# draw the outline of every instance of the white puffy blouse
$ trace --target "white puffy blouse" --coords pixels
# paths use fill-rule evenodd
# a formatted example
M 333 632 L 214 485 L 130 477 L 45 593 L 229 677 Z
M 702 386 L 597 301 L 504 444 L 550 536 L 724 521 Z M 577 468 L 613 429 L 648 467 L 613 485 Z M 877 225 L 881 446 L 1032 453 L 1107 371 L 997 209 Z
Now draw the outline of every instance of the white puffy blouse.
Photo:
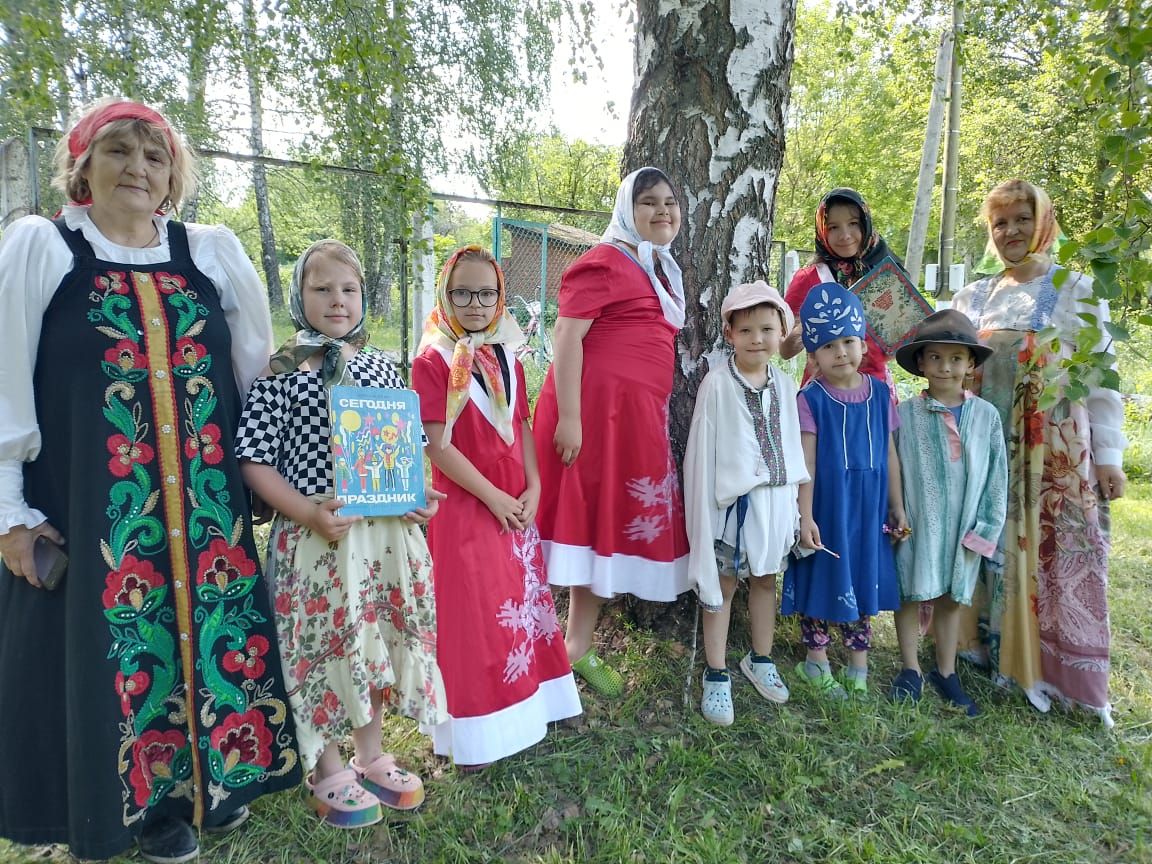
M 1079 313 L 1092 313 L 1102 328 L 1111 318 L 1108 303 L 1094 297 L 1092 280 L 1089 276 L 1072 271 L 1063 285 L 1056 292 L 1056 301 L 1051 309 L 1041 308 L 1040 303 L 1047 281 L 1056 268 L 1051 266 L 1048 272 L 1026 283 L 1017 285 L 1001 284 L 1001 276 L 992 276 L 965 286 L 954 298 L 952 307 L 968 315 L 979 330 L 1037 330 L 1044 326 L 1057 328 L 1061 341 L 1069 345 L 1075 345 L 1077 333 L 1085 324 Z M 1085 401 L 1089 417 L 1094 462 L 1101 465 L 1121 465 L 1127 441 L 1123 431 L 1124 412 L 1120 395 L 1114 390 L 1095 386 L 1090 388 Z M 1114 354 L 1114 347 L 1106 332 L 1094 350 Z M 979 302 L 977 293 L 987 291 L 986 299 L 978 315 L 973 310 L 974 301 Z
M 22 463 L 35 460 L 40 453 L 41 439 L 35 411 L 33 379 L 43 315 L 66 274 L 72 269 L 73 256 L 54 224 L 40 216 L 27 216 L 9 225 L 0 241 L 0 471 L 0 534 L 17 525 L 32 528 L 45 520 L 45 515 L 28 507 L 23 496 Z M 272 334 L 266 293 L 256 271 L 236 236 L 227 227 L 186 224 L 191 256 L 197 268 L 215 284 L 232 337 L 232 365 L 242 399 L 254 379 L 266 365 L 272 349 Z M 124 247 L 105 238 L 89 218 L 86 206 L 66 206 L 62 214 L 68 228 L 80 230 L 99 258 L 127 265 L 155 265 L 169 260 L 168 217 L 154 216 L 160 240 L 159 246 L 144 248 Z

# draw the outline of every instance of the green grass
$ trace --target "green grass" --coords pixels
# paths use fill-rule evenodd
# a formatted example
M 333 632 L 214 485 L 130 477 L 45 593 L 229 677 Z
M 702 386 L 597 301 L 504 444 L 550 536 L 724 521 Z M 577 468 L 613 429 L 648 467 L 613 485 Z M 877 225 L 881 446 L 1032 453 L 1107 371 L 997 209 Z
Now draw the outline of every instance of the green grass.
M 986 713 L 972 722 L 946 711 L 931 695 L 916 707 L 896 707 L 878 697 L 899 664 L 889 615 L 878 626 L 870 689 L 878 698 L 857 704 L 827 705 L 798 692 L 783 708 L 765 704 L 737 674 L 734 689 L 738 721 L 727 730 L 711 726 L 698 715 L 700 656 L 693 659 L 689 627 L 675 640 L 633 630 L 614 612 L 602 631 L 605 653 L 616 655 L 629 680 L 629 697 L 617 706 L 587 695 L 584 716 L 553 730 L 544 742 L 477 775 L 460 775 L 436 758 L 409 722 L 388 721 L 384 740 L 427 780 L 429 799 L 417 814 L 392 814 L 379 826 L 349 833 L 320 828 L 296 791 L 259 800 L 252 821 L 233 838 L 205 838 L 202 861 L 212 864 L 260 862 L 564 862 L 875 862 L 879 864 L 1112 864 L 1152 863 L 1152 575 L 1152 485 L 1140 483 L 1115 508 L 1112 586 L 1115 729 L 1108 733 L 1084 713 L 1037 714 L 1018 696 L 1000 693 L 975 671 L 961 670 Z M 61 849 L 29 849 L 0 843 L 0 862 L 68 860 Z M 786 672 L 800 657 L 795 623 L 785 620 L 779 628 L 777 658 Z M 745 625 L 738 609 L 733 622 L 732 661 L 746 648 Z

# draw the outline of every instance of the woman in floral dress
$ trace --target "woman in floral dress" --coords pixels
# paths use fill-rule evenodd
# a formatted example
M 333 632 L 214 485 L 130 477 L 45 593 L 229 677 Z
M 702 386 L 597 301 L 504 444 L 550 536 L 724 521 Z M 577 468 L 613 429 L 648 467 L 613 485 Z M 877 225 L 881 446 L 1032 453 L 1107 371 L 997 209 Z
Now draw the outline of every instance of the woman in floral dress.
M 975 390 L 999 409 L 1007 441 L 1009 488 L 1007 521 L 997 558 L 1004 563 L 987 566 L 982 580 L 986 590 L 980 621 L 982 638 L 962 646 L 984 657 L 984 649 L 995 673 L 1021 686 L 1034 706 L 1046 712 L 1053 698 L 1081 704 L 1111 726 L 1108 686 L 1110 638 L 1107 597 L 1109 502 L 1124 495 L 1126 479 L 1121 464 L 1126 441 L 1122 431 L 1123 412 L 1118 392 L 1099 386 L 1089 386 L 1083 395 L 1071 395 L 1070 382 L 1058 363 L 1072 354 L 1082 329 L 1090 326 L 1080 315 L 1091 314 L 1102 332 L 1109 317 L 1108 303 L 1094 296 L 1090 277 L 1054 266 L 1048 253 L 1059 232 L 1048 196 L 1040 187 L 1014 179 L 992 189 L 983 206 L 992 245 L 1004 267 L 1000 273 L 968 285 L 955 298 L 954 307 L 968 315 L 995 353 L 978 371 Z M 1058 336 L 1054 341 L 1042 341 L 1037 334 L 1052 327 Z M 1093 350 L 1112 352 L 1106 334 Z M 1043 395 L 1054 388 L 1058 399 L 1049 407 Z
M 138 838 L 144 859 L 176 864 L 198 855 L 197 827 L 227 830 L 245 821 L 248 801 L 298 783 L 298 761 L 275 647 L 268 597 L 256 559 L 246 495 L 231 446 L 244 392 L 266 361 L 272 327 L 260 280 L 235 235 L 222 226 L 186 225 L 171 218 L 193 178 L 189 151 L 163 116 L 136 101 L 116 100 L 94 106 L 60 142 L 56 183 L 70 200 L 55 223 L 32 215 L 7 227 L 0 249 L 0 550 L 7 572 L 0 573 L 0 835 L 21 843 L 67 843 L 76 858 L 105 859 L 125 851 Z M 64 543 L 67 571 L 55 591 L 42 590 L 32 547 Z

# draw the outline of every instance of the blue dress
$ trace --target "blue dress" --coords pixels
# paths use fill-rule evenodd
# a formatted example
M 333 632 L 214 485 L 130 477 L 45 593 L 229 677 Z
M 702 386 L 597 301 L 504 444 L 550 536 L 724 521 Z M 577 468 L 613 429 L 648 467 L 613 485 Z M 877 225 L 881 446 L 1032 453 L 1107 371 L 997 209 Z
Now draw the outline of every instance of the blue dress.
M 847 623 L 899 606 L 894 554 L 888 536 L 882 531 L 887 517 L 888 485 L 888 446 L 890 431 L 890 393 L 887 385 L 865 374 L 863 386 L 869 388 L 868 398 L 861 402 L 844 402 L 834 396 L 822 381 L 814 380 L 801 389 L 818 430 L 813 513 L 824 547 L 840 555 L 839 559 L 820 551 L 795 561 L 785 574 L 781 614 L 799 614 L 832 622 Z

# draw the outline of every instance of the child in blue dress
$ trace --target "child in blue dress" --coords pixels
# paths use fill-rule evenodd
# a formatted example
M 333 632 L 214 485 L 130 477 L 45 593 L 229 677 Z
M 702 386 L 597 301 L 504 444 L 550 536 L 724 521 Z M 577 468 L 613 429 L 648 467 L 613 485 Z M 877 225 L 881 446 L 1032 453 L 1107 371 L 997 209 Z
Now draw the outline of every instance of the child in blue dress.
M 907 534 L 898 458 L 892 432 L 898 422 L 887 385 L 858 371 L 866 350 L 864 313 L 859 298 L 836 283 L 822 283 L 812 289 L 800 310 L 803 342 L 819 372 L 797 396 L 802 446 L 811 482 L 799 486 L 800 534 L 796 564 L 785 572 L 782 614 L 799 613 L 807 658 L 795 667 L 800 680 L 821 695 L 836 698 L 867 693 L 867 660 L 871 639 L 870 616 L 899 607 L 894 557 L 889 537 L 902 538 Z M 831 673 L 827 652 L 830 624 L 836 624 L 852 659 L 837 680 Z

